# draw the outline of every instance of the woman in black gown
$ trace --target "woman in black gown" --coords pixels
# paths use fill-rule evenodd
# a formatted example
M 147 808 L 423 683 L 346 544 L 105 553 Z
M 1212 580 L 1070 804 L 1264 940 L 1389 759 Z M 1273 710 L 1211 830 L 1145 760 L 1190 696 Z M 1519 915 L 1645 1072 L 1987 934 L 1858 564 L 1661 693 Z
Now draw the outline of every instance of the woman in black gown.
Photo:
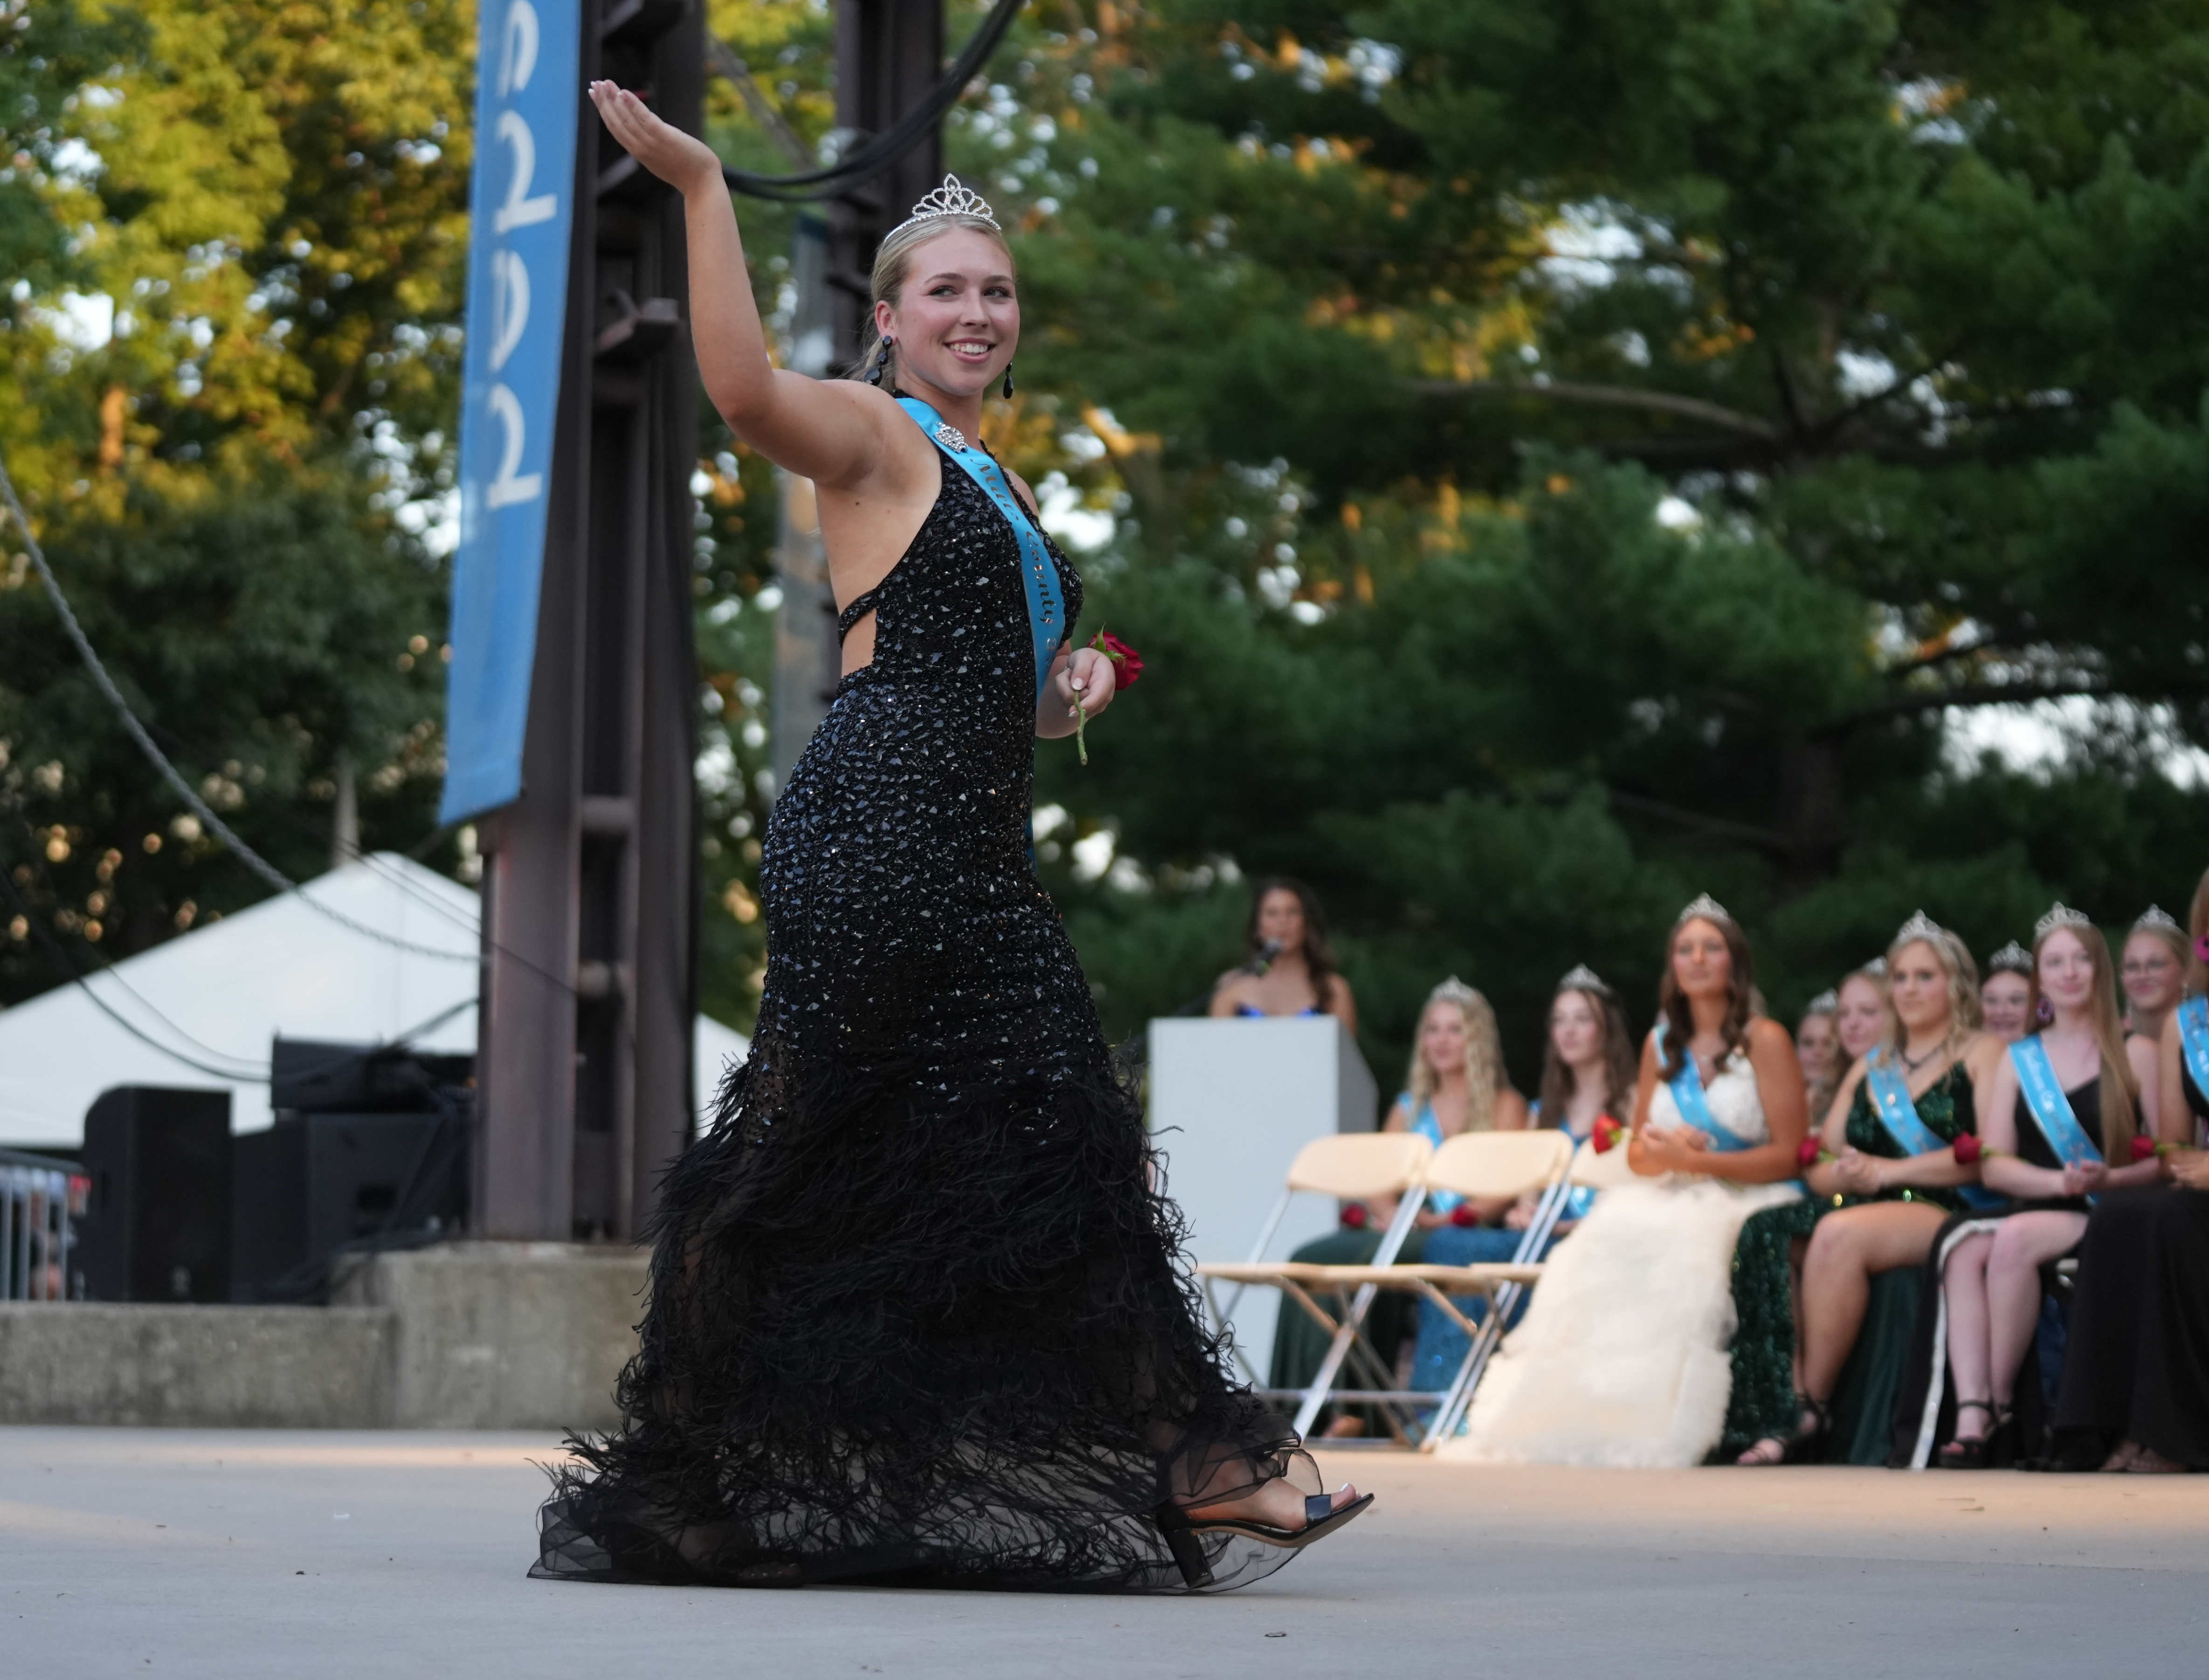
M 2183 994 L 2164 1022 L 2159 1049 L 2159 1141 L 2170 1147 L 2166 1165 L 2176 1187 L 2142 1187 L 2107 1196 L 2092 1213 L 2083 1242 L 2056 1418 L 2058 1466 L 2139 1472 L 2209 1471 L 2209 1156 L 2191 1147 L 2199 1121 L 2209 1119 L 2209 1091 L 2199 1069 L 2209 1072 L 2209 1007 L 2202 1000 L 2209 976 L 2209 873 L 2194 893 L 2188 920 Z
M 1179 1216 L 1159 1194 L 1139 1105 L 1115 1080 L 1086 981 L 1026 851 L 1035 736 L 1071 733 L 1075 704 L 1098 714 L 1114 692 L 1110 662 L 1068 641 L 1080 584 L 978 449 L 983 393 L 1008 373 L 1020 327 L 1010 257 L 985 204 L 949 183 L 885 241 L 876 270 L 876 384 L 813 381 L 770 367 L 718 160 L 609 83 L 591 93 L 611 133 L 686 201 L 695 344 L 707 391 L 738 434 L 787 469 L 814 479 L 845 633 L 845 679 L 773 812 L 761 865 L 769 967 L 750 1057 L 724 1084 L 712 1129 L 673 1165 L 663 1186 L 641 1350 L 620 1381 L 621 1429 L 578 1442 L 543 1512 L 540 1578 L 783 1585 L 828 1581 L 1102 1591 L 1241 1585 L 1369 1503 L 1345 1488 L 1330 1501 L 1285 1422 L 1230 1381 L 1178 1260 Z M 892 399 L 899 388 L 933 406 L 925 422 Z

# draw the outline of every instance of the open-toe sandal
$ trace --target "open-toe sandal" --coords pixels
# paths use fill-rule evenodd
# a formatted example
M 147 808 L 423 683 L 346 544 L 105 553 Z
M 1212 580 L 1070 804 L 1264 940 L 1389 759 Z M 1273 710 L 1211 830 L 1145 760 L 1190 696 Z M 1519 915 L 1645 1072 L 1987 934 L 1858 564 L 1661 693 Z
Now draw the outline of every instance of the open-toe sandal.
M 1942 1445 L 1936 1459 L 1941 1468 L 1958 1470 L 1977 1470 L 1985 1468 L 1992 1435 L 2001 1420 L 2001 1412 L 1991 1401 L 1971 1400 L 1957 1401 L 1956 1411 L 1959 1419 L 1964 1411 L 1975 1409 L 1988 1414 L 1989 1433 L 1977 1439 L 1956 1439 Z
M 1782 1462 L 1788 1465 L 1823 1463 L 1832 1430 L 1832 1420 L 1828 1404 L 1804 1395 L 1797 1395 L 1797 1424 L 1795 1436 L 1786 1442 Z M 1800 1419 L 1803 1413 L 1808 1413 L 1813 1420 L 1809 1430 L 1803 1429 Z
M 1216 1533 L 1233 1535 L 1285 1550 L 1299 1550 L 1339 1530 L 1373 1504 L 1374 1496 L 1368 1492 L 1338 1508 L 1330 1493 L 1307 1496 L 1304 1502 L 1305 1524 L 1293 1530 L 1239 1517 L 1193 1517 L 1183 1508 L 1170 1503 L 1158 1508 L 1153 1518 L 1166 1539 L 1188 1587 L 1199 1587 L 1210 1584 L 1213 1576 L 1199 1537 Z

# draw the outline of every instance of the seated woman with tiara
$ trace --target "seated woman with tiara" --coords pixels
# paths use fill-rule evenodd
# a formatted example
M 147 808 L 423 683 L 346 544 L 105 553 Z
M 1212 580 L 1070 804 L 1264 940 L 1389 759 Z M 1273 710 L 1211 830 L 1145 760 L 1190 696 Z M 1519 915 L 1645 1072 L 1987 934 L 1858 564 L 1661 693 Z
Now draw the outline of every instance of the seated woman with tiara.
M 1754 978 L 1749 943 L 1732 917 L 1706 894 L 1683 910 L 1670 935 L 1658 1024 L 1644 1044 L 1628 1163 L 1646 1180 L 1606 1190 L 1549 1262 L 1524 1322 L 1507 1337 L 1474 1400 L 1464 1435 L 1438 1450 L 1453 1459 L 1681 1468 L 1701 1462 L 1719 1440 L 1728 1407 L 1732 1251 L 1744 1220 L 1803 1195 L 1792 1178 L 1806 1125 L 1801 1073 L 1787 1029 L 1751 1010 Z
M 1886 955 L 1890 1017 L 1883 1039 L 1851 1069 L 1827 1109 L 1815 1146 L 1804 1144 L 1809 1198 L 1750 1219 L 1737 1249 L 1734 1292 L 1738 1316 L 1727 1443 L 1745 1466 L 1835 1460 L 1872 1466 L 1887 1462 L 1893 1399 L 1909 1353 L 1917 1308 L 1917 1274 L 1946 1216 L 1983 1193 L 1976 1170 L 1954 1159 L 1953 1140 L 1971 1129 L 1973 1085 L 2000 1051 L 1996 1042 L 1977 1031 L 1977 970 L 1961 941 L 1919 911 L 1899 930 Z M 1799 1333 L 1792 1298 L 1790 1250 L 1807 1247 L 1801 1258 Z
M 1635 1075 L 1633 1041 L 1615 991 L 1589 968 L 1578 965 L 1558 982 L 1551 1008 L 1544 1062 L 1537 1101 L 1529 1112 L 1538 1124 L 1563 1131 L 1579 1145 L 1588 1141 L 1599 1120 L 1632 1113 Z M 1535 1201 L 1530 1196 L 1514 1205 L 1499 1225 L 1469 1219 L 1432 1231 L 1423 1256 L 1428 1264 L 1461 1266 L 1517 1259 Z M 1448 1387 L 1462 1365 L 1469 1345 L 1465 1332 L 1431 1301 L 1422 1301 L 1410 1388 L 1437 1392 Z M 1596 1190 L 1582 1184 L 1571 1189 L 1542 1255 L 1569 1232 L 1592 1208 Z M 1456 1300 L 1457 1308 L 1477 1323 L 1485 1316 L 1486 1301 L 1468 1296 Z M 1515 1324 L 1524 1311 L 1523 1304 L 1506 1323 Z
M 1222 974 L 1215 985 L 1207 1013 L 1219 1018 L 1333 1015 L 1354 1034 L 1357 1029 L 1356 1005 L 1349 981 L 1336 970 L 1321 906 L 1312 889 L 1293 877 L 1276 876 L 1261 882 L 1254 891 L 1246 932 L 1247 960 L 1243 966 Z
M 1382 1129 L 1417 1133 L 1436 1146 L 1463 1132 L 1524 1129 L 1528 1123 L 1527 1105 L 1508 1081 L 1494 1011 L 1483 995 L 1452 976 L 1433 990 L 1423 1009 L 1405 1091 L 1392 1106 Z M 1346 1209 L 1345 1227 L 1296 1249 L 1297 1262 L 1327 1264 L 1369 1264 L 1399 1210 L 1395 1198 L 1379 1198 Z M 1326 1356 L 1330 1339 L 1310 1318 L 1284 1298 L 1277 1322 L 1270 1383 L 1277 1391 L 1309 1385 Z M 1427 1258 L 1429 1243 L 1463 1222 L 1501 1216 L 1509 1204 L 1481 1208 L 1436 1190 L 1419 1214 L 1396 1260 L 1409 1265 Z M 1365 1333 L 1381 1358 L 1393 1365 L 1415 1319 L 1410 1296 L 1383 1291 L 1370 1309 Z M 1345 1413 L 1331 1421 L 1327 1433 L 1343 1436 L 1363 1432 L 1363 1420 Z
M 2152 1060 L 2181 995 L 2188 954 L 2188 942 L 2175 919 L 2158 906 L 2152 905 L 2133 923 L 2122 948 L 2119 971 L 2128 1043 L 2140 1042 Z M 2142 1130 L 2153 1131 L 2158 1117 L 2159 1089 L 2152 1077 L 2142 1084 Z
M 1814 1120 L 1826 1113 L 1845 1070 L 1835 1019 L 1839 1006 L 1838 990 L 1829 989 L 1813 997 L 1798 1021 L 1796 1034 L 1797 1053 L 1805 1077 L 1809 1113 Z
M 1939 1281 L 1918 1339 L 1913 1377 L 1897 1402 L 1896 1436 L 1911 1435 L 1904 1460 L 1912 1467 L 1977 1469 L 2038 1456 L 2043 1442 L 2043 1406 L 2033 1358 L 2043 1294 L 2043 1270 L 2076 1249 L 2095 1200 L 2110 1189 L 2152 1182 L 2163 1171 L 2159 1159 L 2133 1160 L 2142 1073 L 2154 1073 L 2146 1046 L 2124 1044 L 2113 963 L 2104 938 L 2085 915 L 2058 903 L 2035 925 L 2033 1009 L 2042 1030 L 2009 1045 L 1976 1087 L 1977 1137 L 1965 1153 L 1981 1155 L 1983 1184 L 2009 1200 L 1993 1209 L 1968 1209 L 1947 1221 L 1935 1242 L 1929 1269 Z
M 1983 1031 L 2004 1045 L 2022 1039 L 2030 1028 L 2031 953 L 2013 939 L 1988 959 L 1986 976 L 1979 987 Z
M 2205 872 L 2192 896 L 2180 993 L 2165 1021 L 2158 1050 L 2158 1139 L 2174 1187 L 2135 1188 L 2107 1195 L 2091 1214 L 2083 1240 L 2057 1412 L 2057 1466 L 2145 1473 L 2209 1470 L 2209 1156 L 2194 1146 L 2209 1114 L 2209 874 Z

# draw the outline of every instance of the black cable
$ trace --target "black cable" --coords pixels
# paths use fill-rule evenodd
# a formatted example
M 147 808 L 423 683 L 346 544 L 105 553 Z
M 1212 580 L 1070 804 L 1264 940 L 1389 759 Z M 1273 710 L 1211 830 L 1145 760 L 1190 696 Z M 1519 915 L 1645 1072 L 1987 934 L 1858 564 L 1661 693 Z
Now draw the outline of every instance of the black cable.
M 782 177 L 761 176 L 724 165 L 724 180 L 731 190 L 749 196 L 782 202 L 806 202 L 836 197 L 898 162 L 939 122 L 1006 34 L 1025 0 L 1000 0 L 971 37 L 947 73 L 922 101 L 889 129 L 869 139 L 847 157 L 817 170 Z
M 20 893 L 9 870 L 0 869 L 0 882 L 40 946 L 65 978 L 76 985 L 104 1015 L 135 1039 L 166 1057 L 200 1073 L 232 1083 L 266 1083 L 269 1071 L 244 1072 L 214 1067 L 157 1040 L 126 1018 L 91 987 L 89 981 L 46 928 L 43 920 Z M 170 1023 L 172 1028 L 211 1056 L 226 1057 L 228 1053 L 204 1045 Z
M 448 960 L 477 961 L 477 954 L 420 945 L 398 938 L 315 900 L 305 890 L 262 857 L 232 830 L 176 769 L 135 715 L 94 650 L 55 578 L 5 467 L 4 454 L 0 454 L 0 500 L 22 533 L 28 555 L 67 633 L 104 695 L 119 716 L 135 744 L 196 817 L 265 882 L 279 892 L 297 893 L 302 901 L 328 918 L 378 942 L 418 954 Z

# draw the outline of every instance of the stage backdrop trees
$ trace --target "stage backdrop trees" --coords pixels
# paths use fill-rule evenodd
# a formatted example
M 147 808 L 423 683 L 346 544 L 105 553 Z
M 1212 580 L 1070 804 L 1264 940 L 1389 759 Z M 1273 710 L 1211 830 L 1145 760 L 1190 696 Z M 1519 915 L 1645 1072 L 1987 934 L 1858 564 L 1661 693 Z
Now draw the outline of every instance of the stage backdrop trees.
M 1418 993 L 1454 968 L 1504 1004 L 1522 1080 L 1555 973 L 1586 959 L 1646 1003 L 1671 911 L 1706 888 L 1734 905 L 1758 935 L 1775 1004 L 1791 1006 L 1865 956 L 1920 902 L 1985 947 L 2019 934 L 2056 890 L 2114 922 L 2189 889 L 2209 807 L 2164 772 L 2209 720 L 2209 443 L 2202 403 L 2209 337 L 2209 7 L 1699 6 L 1655 0 L 1548 10 L 1491 0 L 1405 0 L 1354 10 L 1283 0 L 1164 0 L 1091 15 L 1092 39 L 1041 45 L 990 187 L 1026 212 L 1024 378 L 1071 484 L 1122 508 L 1092 611 L 1146 649 L 1153 671 L 1080 768 L 1047 747 L 1044 795 L 1073 814 L 1052 847 L 1109 828 L 1122 864 L 1070 916 L 1117 1028 L 1201 985 L 1240 906 L 1220 868 L 1308 874 L 1337 910 L 1376 1054 L 1395 1062 Z M 1989 707 L 2073 701 L 2093 743 L 2031 775 L 1980 762 L 1967 744 Z

